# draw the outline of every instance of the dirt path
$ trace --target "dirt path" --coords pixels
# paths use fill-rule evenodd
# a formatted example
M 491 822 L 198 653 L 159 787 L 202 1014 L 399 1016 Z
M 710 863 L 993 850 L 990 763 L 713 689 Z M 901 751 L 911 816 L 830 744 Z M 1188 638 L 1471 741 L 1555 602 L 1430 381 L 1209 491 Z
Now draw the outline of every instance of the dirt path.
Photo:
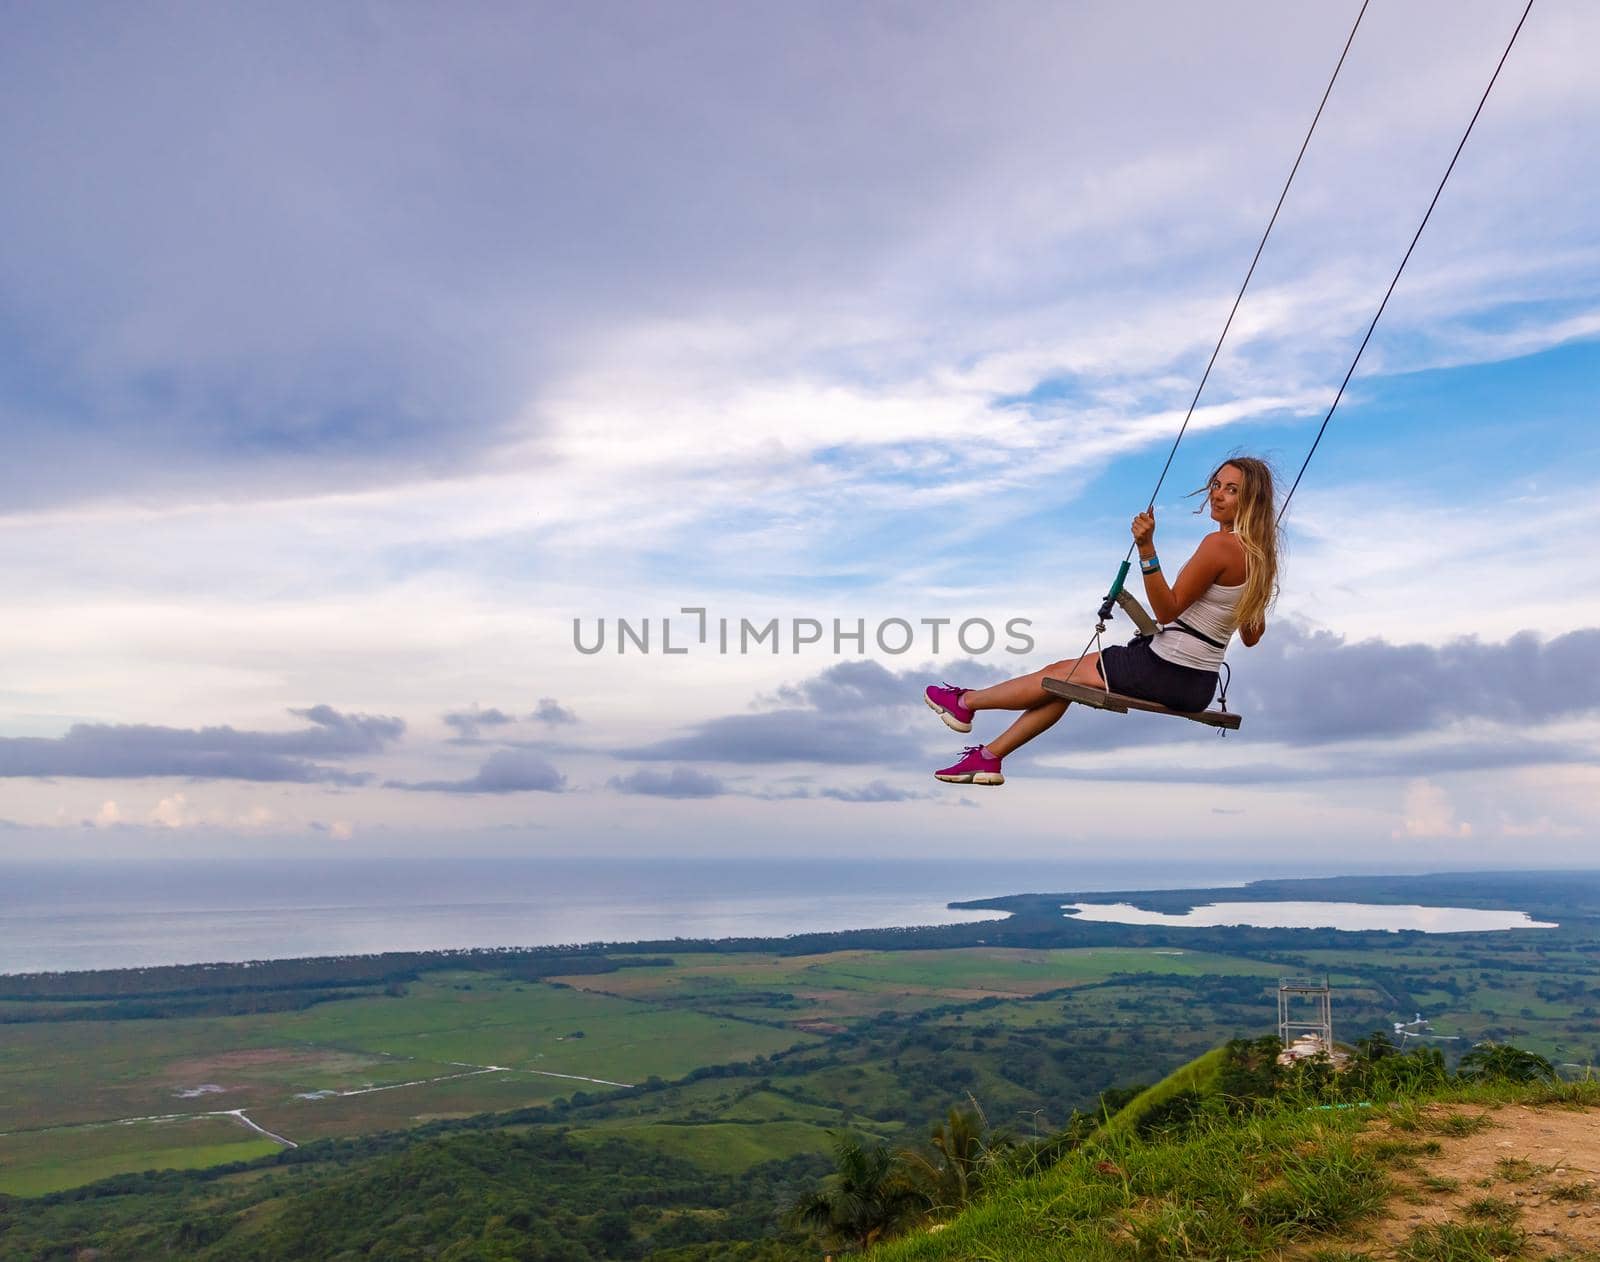
M 1547 1105 L 1534 1108 L 1514 1104 L 1493 1108 L 1436 1105 L 1423 1112 L 1419 1131 L 1391 1130 L 1390 1137 L 1430 1150 L 1416 1153 L 1408 1166 L 1394 1171 L 1400 1190 L 1381 1219 L 1369 1225 L 1358 1247 L 1373 1260 L 1399 1258 L 1401 1245 L 1421 1228 L 1450 1224 L 1486 1229 L 1501 1224 L 1522 1237 L 1521 1259 L 1600 1259 L 1600 1110 Z
M 166 1122 L 213 1117 L 232 1117 L 241 1125 L 288 1148 L 299 1147 L 295 1141 L 262 1127 L 249 1117 L 245 1107 L 109 1119 L 33 1128 L 17 1132 L 0 1132 L 0 1137 L 10 1134 L 32 1134 L 85 1129 L 107 1126 Z M 463 1072 L 420 1079 L 328 1092 L 330 1098 L 341 1098 L 422 1086 L 490 1073 L 516 1073 L 626 1088 L 633 1084 L 580 1075 L 494 1065 L 480 1066 L 462 1062 L 445 1062 L 459 1067 Z
M 261 1126 L 247 1116 L 246 1111 L 242 1108 L 226 1111 L 223 1115 L 235 1117 L 242 1125 L 290 1149 L 297 1148 L 298 1144 Z

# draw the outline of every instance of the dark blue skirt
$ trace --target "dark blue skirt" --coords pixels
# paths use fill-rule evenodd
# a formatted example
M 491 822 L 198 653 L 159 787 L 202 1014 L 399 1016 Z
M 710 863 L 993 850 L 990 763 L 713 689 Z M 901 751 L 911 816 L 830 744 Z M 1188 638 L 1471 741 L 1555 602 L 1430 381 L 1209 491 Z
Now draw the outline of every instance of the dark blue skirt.
M 1109 646 L 1102 651 L 1099 661 L 1102 676 L 1111 692 L 1155 702 L 1174 710 L 1196 712 L 1208 707 L 1216 691 L 1218 672 L 1203 670 L 1170 662 L 1154 654 L 1149 636 L 1137 636 L 1126 644 Z

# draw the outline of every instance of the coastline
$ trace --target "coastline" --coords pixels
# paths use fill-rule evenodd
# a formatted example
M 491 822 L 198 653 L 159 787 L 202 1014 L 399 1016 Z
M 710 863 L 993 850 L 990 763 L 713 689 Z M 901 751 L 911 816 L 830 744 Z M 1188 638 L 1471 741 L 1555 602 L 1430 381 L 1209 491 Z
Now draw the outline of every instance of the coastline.
M 936 949 L 1009 943 L 1033 945 L 1090 945 L 1134 940 L 1148 944 L 1215 948 L 1221 934 L 1259 941 L 1262 935 L 1350 938 L 1428 933 L 1422 929 L 1348 929 L 1324 926 L 1177 925 L 1170 922 L 1141 923 L 1074 916 L 1063 904 L 1125 905 L 1160 915 L 1178 916 L 1223 899 L 1232 903 L 1302 901 L 1308 898 L 1391 906 L 1453 907 L 1519 912 L 1536 921 L 1562 913 L 1552 928 L 1521 924 L 1463 931 L 1499 934 L 1535 929 L 1543 933 L 1600 922 L 1600 901 L 1573 914 L 1571 876 L 1593 880 L 1600 872 L 1585 870 L 1461 872 L 1422 875 L 1270 878 L 1235 885 L 1159 890 L 1089 890 L 1018 894 L 945 903 L 952 919 L 765 934 L 684 935 L 268 955 L 203 961 L 132 962 L 115 967 L 4 969 L 0 998 L 31 978 L 57 979 L 169 972 L 191 976 L 184 986 L 230 978 L 249 989 L 248 970 L 274 966 L 330 967 L 391 962 L 405 970 L 517 959 L 585 959 L 623 952 L 632 954 L 823 951 L 883 946 Z

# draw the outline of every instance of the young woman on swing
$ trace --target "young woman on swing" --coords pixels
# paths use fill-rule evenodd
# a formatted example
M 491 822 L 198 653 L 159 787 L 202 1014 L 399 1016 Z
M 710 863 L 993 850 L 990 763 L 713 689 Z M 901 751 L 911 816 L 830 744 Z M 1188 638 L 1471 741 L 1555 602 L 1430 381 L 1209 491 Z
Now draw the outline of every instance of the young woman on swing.
M 1004 733 L 987 744 L 967 747 L 958 763 L 933 773 L 943 782 L 1002 785 L 1001 759 L 1058 722 L 1071 702 L 1044 691 L 1041 681 L 1047 677 L 1106 689 L 1182 711 L 1205 710 L 1214 695 L 1226 649 L 1236 629 L 1248 648 L 1264 635 L 1267 612 L 1277 593 L 1279 539 L 1272 472 L 1264 460 L 1234 456 L 1215 469 L 1206 489 L 1210 514 L 1218 528 L 1205 537 L 1169 587 L 1154 547 L 1154 513 L 1142 512 L 1131 521 L 1149 608 L 1161 626 L 1157 634 L 1054 663 L 1041 670 L 982 689 L 930 685 L 925 692 L 926 702 L 952 730 L 970 732 L 975 712 L 990 709 L 1023 711 Z

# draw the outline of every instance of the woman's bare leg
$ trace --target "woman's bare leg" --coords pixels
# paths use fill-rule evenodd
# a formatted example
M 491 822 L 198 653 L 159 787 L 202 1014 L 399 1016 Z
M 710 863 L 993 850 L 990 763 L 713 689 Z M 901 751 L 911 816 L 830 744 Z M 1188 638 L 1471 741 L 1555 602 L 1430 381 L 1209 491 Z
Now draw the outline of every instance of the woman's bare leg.
M 1002 735 L 986 743 L 986 747 L 990 754 L 1002 759 L 1015 750 L 1052 726 L 1065 714 L 1070 702 L 1062 698 L 1049 697 L 1049 700 L 1025 710 Z
M 1099 653 L 1090 653 L 1079 659 L 1063 659 L 1031 674 L 1011 679 L 984 689 L 969 690 L 962 695 L 961 704 L 969 709 L 1029 710 L 1060 700 L 1044 690 L 1042 682 L 1046 677 L 1097 687 L 1105 686 L 1098 668 Z

